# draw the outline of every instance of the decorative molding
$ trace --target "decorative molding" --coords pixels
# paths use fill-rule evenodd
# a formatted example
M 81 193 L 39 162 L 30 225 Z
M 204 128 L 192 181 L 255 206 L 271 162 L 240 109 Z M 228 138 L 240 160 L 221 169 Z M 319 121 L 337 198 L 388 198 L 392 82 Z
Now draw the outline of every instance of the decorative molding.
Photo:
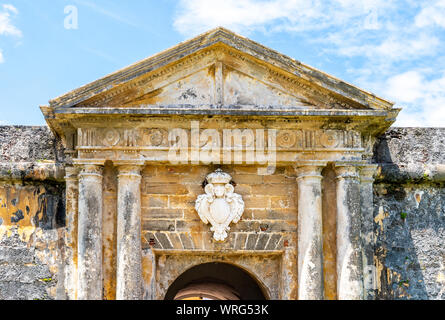
M 135 150 L 168 150 L 169 146 L 168 137 L 168 130 L 160 128 L 140 128 L 136 129 L 116 128 L 111 129 L 107 128 L 81 128 L 79 131 L 79 138 L 77 150 L 81 150 L 84 152 L 91 152 L 103 150 L 127 150 L 132 153 Z M 359 132 L 351 130 L 299 130 L 278 130 L 276 144 L 278 151 L 327 150 L 343 150 L 347 149 L 356 150 L 363 150 L 361 134 Z M 254 139 L 248 146 L 243 145 L 242 148 L 254 146 L 257 138 L 255 129 L 239 129 L 241 133 L 247 130 L 251 130 L 251 134 Z M 224 137 L 224 130 L 231 130 L 229 129 L 213 129 L 218 132 L 221 139 Z M 191 134 L 190 129 L 182 129 L 190 138 Z M 199 140 L 203 147 L 208 142 Z M 264 130 L 265 136 L 263 136 L 267 142 L 267 130 Z M 201 127 L 200 134 L 209 129 L 202 128 Z M 225 144 L 221 143 L 218 145 L 222 146 Z

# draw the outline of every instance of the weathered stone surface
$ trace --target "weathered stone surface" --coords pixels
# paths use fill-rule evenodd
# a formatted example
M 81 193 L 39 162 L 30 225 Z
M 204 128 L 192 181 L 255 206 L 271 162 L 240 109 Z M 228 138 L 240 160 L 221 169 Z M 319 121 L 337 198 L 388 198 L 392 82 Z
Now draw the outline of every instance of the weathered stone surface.
M 64 268 L 61 262 L 61 252 L 56 244 L 60 241 L 60 234 L 55 230 L 48 230 L 44 231 L 38 228 L 28 227 L 6 226 L 0 226 L 0 300 L 40 300 L 63 299 L 65 298 L 63 282 L 64 272 Z
M 445 299 L 445 251 L 444 247 L 445 231 L 445 189 L 443 185 L 426 184 L 416 185 L 411 184 L 401 185 L 381 184 L 375 185 L 374 210 L 376 245 L 375 252 L 377 260 L 377 299 Z
M 0 126 L 0 180 L 15 181 L 13 180 L 26 181 L 35 181 L 55 180 L 59 181 L 63 180 L 64 174 L 64 168 L 62 163 L 64 159 L 64 150 L 61 141 L 54 136 L 47 126 Z
M 125 163 L 118 166 L 118 196 L 117 205 L 118 209 L 117 220 L 117 249 L 116 288 L 116 299 L 121 300 L 139 300 L 143 297 L 142 270 L 141 239 L 141 177 L 140 173 L 142 166 Z
M 374 159 L 375 163 L 379 164 L 379 170 L 376 178 L 377 182 L 381 181 L 398 183 L 396 182 L 407 183 L 405 182 L 420 183 L 434 181 L 445 181 L 445 148 L 445 128 L 391 128 L 386 133 L 379 137 L 374 147 Z
M 445 290 L 445 257 L 442 246 L 444 237 L 445 129 L 393 128 L 375 140 L 394 121 L 398 111 L 388 102 L 224 29 L 219 28 L 50 101 L 50 106 L 41 108 L 53 133 L 46 127 L 0 127 L 0 299 L 131 299 L 162 299 L 176 277 L 197 264 L 217 261 L 230 263 L 248 271 L 259 284 L 268 298 L 278 299 L 314 298 L 339 299 L 349 298 L 412 299 L 443 299 Z M 245 208 L 242 218 L 236 225 L 231 224 L 226 241 L 213 241 L 211 227 L 202 223 L 195 209 L 195 201 L 204 191 L 207 175 L 219 168 L 231 175 L 232 179 L 224 184 L 243 197 Z M 243 145 L 245 150 L 223 162 L 194 159 L 192 155 L 210 145 L 204 139 L 211 132 L 212 141 L 225 145 L 224 136 L 229 136 L 230 146 L 221 152 L 225 155 Z M 168 156 L 171 145 L 169 130 L 176 127 L 187 137 L 187 163 L 172 164 Z M 293 168 L 309 164 L 327 166 L 318 177 L 302 177 Z M 373 160 L 377 167 L 376 183 L 372 187 L 371 175 L 360 174 Z M 343 166 L 353 170 L 353 176 L 337 178 L 334 170 Z M 128 177 L 135 175 L 121 166 L 139 165 L 136 182 Z M 251 146 L 265 162 L 251 161 L 253 155 Z M 264 175 L 267 165 L 274 168 L 273 174 Z M 71 161 L 82 169 L 79 176 Z
M 61 162 L 64 158 L 62 142 L 56 138 L 47 126 L 0 126 L 0 162 L 26 162 L 35 163 L 49 161 Z
M 102 240 L 103 208 L 102 185 L 103 177 L 102 175 L 103 167 L 98 165 L 86 165 L 81 167 L 81 172 L 79 176 L 78 223 L 78 300 L 101 300 L 103 297 L 102 279 L 103 275 L 103 259 L 102 255 L 103 249 Z

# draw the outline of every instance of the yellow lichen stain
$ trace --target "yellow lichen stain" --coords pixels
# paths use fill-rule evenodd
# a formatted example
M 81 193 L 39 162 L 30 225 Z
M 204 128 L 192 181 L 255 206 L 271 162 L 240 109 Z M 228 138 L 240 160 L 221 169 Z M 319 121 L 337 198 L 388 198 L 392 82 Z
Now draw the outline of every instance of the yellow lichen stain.
M 8 231 L 11 227 L 9 226 L 1 225 L 0 228 L 0 240 L 2 240 L 4 236 Z
M 0 188 L 0 217 L 3 221 L 2 225 L 7 225 L 20 227 L 34 227 L 34 222 L 33 220 L 36 214 L 42 210 L 42 201 L 41 196 L 45 194 L 46 190 L 43 186 L 36 187 L 34 186 L 1 185 Z
M 384 228 L 383 225 L 383 220 L 389 216 L 389 213 L 385 212 L 384 211 L 382 206 L 380 206 L 379 209 L 379 213 L 374 219 L 375 223 L 378 223 L 380 227 L 380 229 L 383 233 Z
M 23 228 L 18 228 L 18 233 L 23 242 L 24 242 L 28 243 L 33 235 L 40 237 L 42 236 L 42 230 L 38 228 L 32 227 L 21 227 Z
M 129 107 L 143 104 L 152 105 L 156 104 L 159 102 L 157 97 L 163 92 L 163 88 L 159 88 L 152 91 L 142 95 L 129 102 L 122 106 L 125 107 Z
M 213 64 L 208 68 L 208 72 L 207 75 L 212 78 L 214 79 L 215 77 L 215 64 Z
M 376 288 L 379 293 L 381 293 L 382 289 L 382 285 L 381 280 L 384 275 L 385 271 L 385 267 L 383 262 L 386 256 L 386 249 L 382 247 L 378 247 L 376 251 L 377 255 L 374 255 L 374 264 L 376 268 L 376 273 L 375 271 L 376 279 Z
M 33 235 L 36 233 L 37 228 L 33 227 L 22 227 L 3 225 L 4 226 L 0 226 L 0 240 L 4 238 L 5 236 L 8 238 L 12 236 L 16 231 L 22 241 L 26 243 L 28 243 Z
M 116 296 L 116 270 L 115 265 L 116 263 L 115 258 L 116 254 L 114 249 L 116 245 L 116 240 L 113 235 L 110 235 L 105 238 L 103 249 L 104 261 L 104 300 L 115 300 Z

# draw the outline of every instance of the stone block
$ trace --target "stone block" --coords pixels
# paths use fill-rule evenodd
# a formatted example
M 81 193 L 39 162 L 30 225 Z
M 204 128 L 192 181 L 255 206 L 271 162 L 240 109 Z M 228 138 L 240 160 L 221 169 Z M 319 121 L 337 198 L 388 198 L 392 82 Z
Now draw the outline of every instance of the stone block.
M 259 221 L 255 221 L 243 220 L 243 219 L 234 225 L 232 223 L 231 228 L 231 232 L 256 232 L 260 231 L 260 223 Z
M 276 249 L 279 242 L 282 237 L 282 235 L 277 233 L 273 233 L 275 234 L 271 234 L 271 236 L 267 245 L 265 248 L 265 250 L 274 250 Z
M 183 209 L 187 209 L 194 210 L 195 206 L 196 198 L 198 197 L 194 196 L 187 196 L 171 195 L 170 198 L 169 207 L 171 208 L 178 209 L 176 208 Z
M 256 246 L 256 243 L 258 239 L 259 235 L 255 233 L 250 233 L 248 236 L 245 248 L 247 250 L 254 250 Z
M 240 232 L 236 233 L 235 245 L 234 246 L 235 250 L 243 250 L 245 247 L 247 236 L 247 234 L 245 233 L 238 233 Z
M 180 233 L 180 238 L 183 245 L 184 249 L 189 250 L 193 250 L 194 248 L 193 242 L 189 233 Z
M 152 208 L 167 208 L 169 199 L 167 195 L 151 195 L 147 196 L 142 196 L 141 203 L 141 207 Z
M 252 185 L 251 188 L 251 193 L 255 195 L 277 196 L 281 196 L 286 195 L 290 193 L 290 188 L 287 187 L 289 186 L 278 184 L 262 184 L 260 185 Z
M 176 230 L 179 232 L 199 232 L 199 233 L 208 231 L 210 227 L 208 226 L 210 225 L 206 225 L 200 220 L 177 220 L 176 223 Z
M 270 208 L 273 209 L 284 209 L 295 208 L 296 211 L 296 199 L 297 195 L 295 193 L 295 196 L 283 197 L 271 197 L 271 204 Z
M 195 249 L 201 250 L 204 248 L 203 243 L 203 232 L 190 232 L 193 245 Z
M 253 209 L 258 208 L 265 209 L 270 207 L 270 197 L 266 196 L 248 195 L 250 196 L 245 196 L 244 195 L 243 200 L 245 204 L 245 208 Z
M 163 194 L 168 195 L 173 194 L 180 195 L 184 195 L 188 194 L 188 190 L 185 186 L 178 184 L 159 184 L 147 182 L 143 186 L 143 194 Z
M 149 220 L 143 220 L 142 223 L 142 229 L 146 231 L 175 231 L 175 221 L 173 220 L 161 220 L 151 219 Z
M 297 210 L 295 209 L 274 209 L 272 210 L 253 210 L 253 216 L 255 220 L 285 220 L 296 221 L 297 219 Z
M 179 209 L 169 209 L 149 208 L 142 208 L 142 216 L 146 219 L 179 219 L 183 218 L 183 210 Z
M 165 249 L 173 249 L 173 247 L 171 243 L 169 237 L 168 239 L 167 233 L 161 232 L 156 232 L 155 235 L 156 238 L 164 250 Z
M 255 250 L 265 250 L 267 243 L 268 242 L 270 238 L 270 234 L 264 233 L 262 233 L 260 234 L 255 247 Z
M 142 247 L 143 249 L 147 249 L 152 247 L 156 249 L 162 249 L 162 247 L 155 236 L 154 233 L 150 232 L 145 232 L 143 236 L 145 240 Z
M 237 184 L 262 184 L 263 182 L 263 176 L 251 174 L 238 174 L 233 176 L 233 181 Z
M 179 233 L 173 232 L 168 232 L 170 233 L 166 233 L 166 234 L 169 239 L 171 244 L 172 244 L 173 248 L 173 249 L 177 249 L 179 250 L 183 249 L 182 243 L 178 234 Z

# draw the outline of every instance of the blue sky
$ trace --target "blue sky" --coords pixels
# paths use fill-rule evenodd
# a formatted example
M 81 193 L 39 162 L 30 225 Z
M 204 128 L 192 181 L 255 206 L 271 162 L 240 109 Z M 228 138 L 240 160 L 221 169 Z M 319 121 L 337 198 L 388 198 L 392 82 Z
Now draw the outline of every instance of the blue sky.
M 160 0 L 156 1 L 138 0 L 0 0 L 0 124 L 44 125 L 45 122 L 38 106 L 47 104 L 49 100 L 217 26 L 223 26 L 302 62 L 396 103 L 397 107 L 403 107 L 395 126 L 445 127 L 445 0 L 226 0 L 222 1 L 204 0 Z

